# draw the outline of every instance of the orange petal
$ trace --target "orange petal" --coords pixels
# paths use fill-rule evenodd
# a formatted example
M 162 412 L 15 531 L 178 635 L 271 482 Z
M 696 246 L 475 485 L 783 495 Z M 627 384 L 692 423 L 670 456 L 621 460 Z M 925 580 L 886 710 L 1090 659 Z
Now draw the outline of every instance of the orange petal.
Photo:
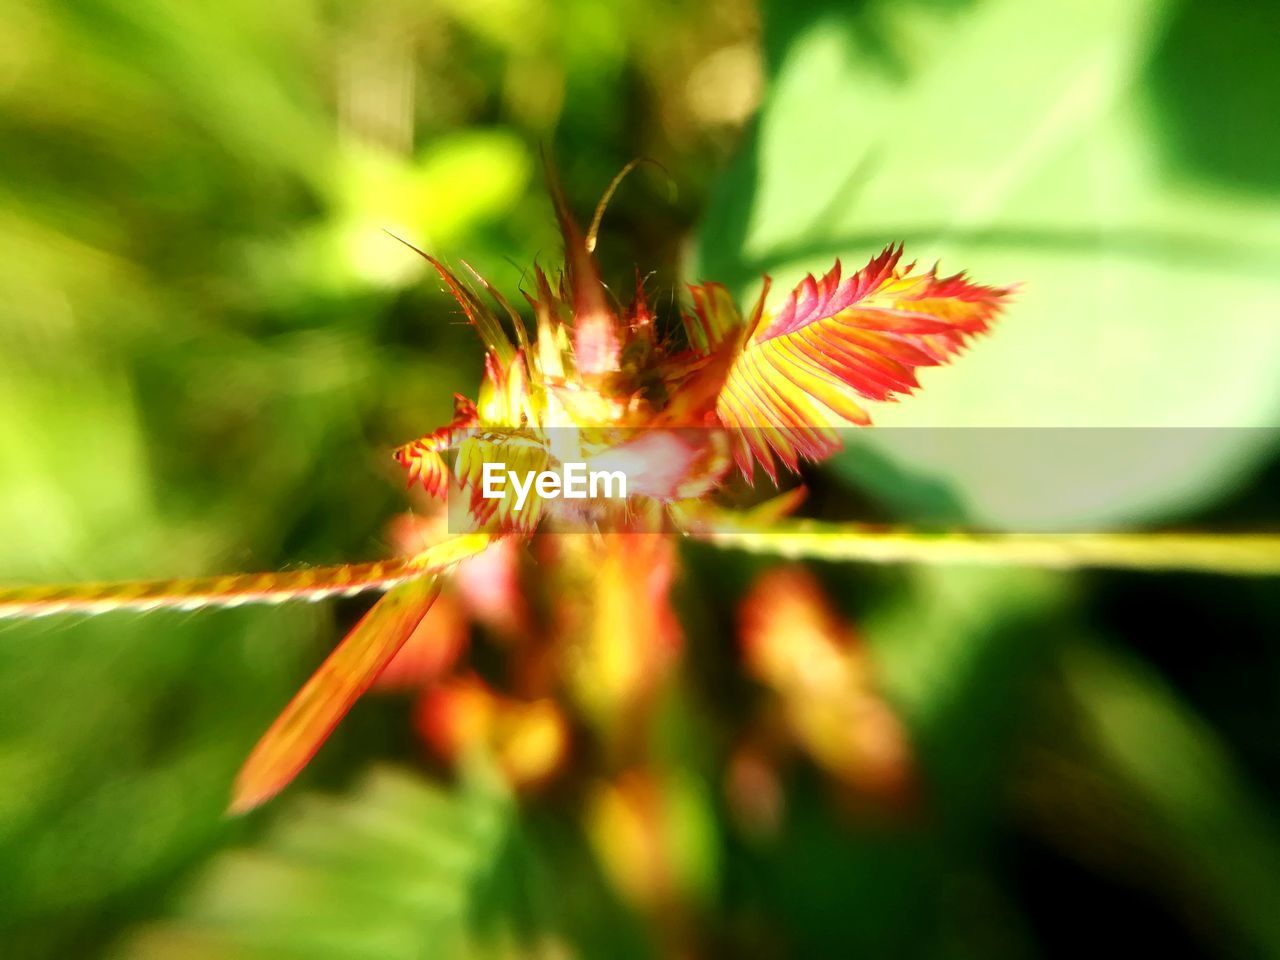
M 898 715 L 876 687 L 867 655 L 854 630 L 835 613 L 814 575 L 799 566 L 772 570 L 758 578 L 741 607 L 741 638 L 749 672 L 776 692 L 787 727 L 796 744 L 836 777 L 866 795 L 894 802 L 906 801 L 912 793 L 914 776 L 912 750 Z
M 551 778 L 564 765 L 569 747 L 569 727 L 560 708 L 550 699 L 520 700 L 497 694 L 480 677 L 469 675 L 444 682 L 423 692 L 414 712 L 415 728 L 429 749 L 450 765 L 479 750 L 493 755 L 510 784 L 517 789 L 536 787 Z
M 448 672 L 462 655 L 469 639 L 469 623 L 465 612 L 454 594 L 446 593 L 440 596 L 403 645 L 377 677 L 372 687 L 380 692 L 400 692 L 417 690 Z
M 356 700 L 365 692 L 421 622 L 439 593 L 440 583 L 438 577 L 425 577 L 398 585 L 376 603 L 313 674 L 257 744 L 237 776 L 229 811 L 235 815 L 253 809 L 282 790 L 306 765 Z

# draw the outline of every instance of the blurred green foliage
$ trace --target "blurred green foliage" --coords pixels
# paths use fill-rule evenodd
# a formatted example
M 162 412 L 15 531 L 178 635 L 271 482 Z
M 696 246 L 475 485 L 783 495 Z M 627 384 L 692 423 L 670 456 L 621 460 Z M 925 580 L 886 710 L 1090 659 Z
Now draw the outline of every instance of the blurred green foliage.
M 436 956 L 487 955 L 481 944 L 502 938 L 502 925 L 519 919 L 519 897 L 503 896 L 501 872 L 510 853 L 511 801 L 497 784 L 480 778 L 450 796 L 406 773 L 377 769 L 336 802 L 313 799 L 251 849 L 224 856 L 189 894 L 182 921 L 153 926 L 122 946 L 121 955 L 138 958 L 219 955 L 246 957 L 420 957 L 427 948 Z M 464 954 L 469 939 L 465 921 L 481 919 L 496 905 L 498 922 L 474 933 L 477 948 Z
M 725 281 L 745 297 L 765 270 L 784 283 L 841 255 L 850 268 L 891 240 L 985 280 L 1026 284 L 1006 324 L 955 367 L 929 373 L 921 396 L 875 415 L 892 426 L 1275 427 L 1280 406 L 1280 186 L 1275 4 L 973 0 L 700 6 L 515 0 L 201 5 L 7 0 L 0 17 L 0 579 L 20 581 L 152 576 L 373 558 L 401 495 L 384 449 L 446 419 L 451 392 L 474 388 L 480 355 L 453 307 L 385 228 L 452 260 L 464 257 L 510 294 L 530 265 L 560 255 L 538 168 L 548 148 L 583 216 L 624 162 L 651 156 L 611 204 L 599 247 L 610 279 L 628 285 L 636 263 L 659 291 L 696 276 Z M 720 800 L 720 767 L 746 685 L 733 677 L 732 605 L 759 563 L 694 549 L 682 595 L 690 649 L 685 681 L 666 706 L 658 750 L 675 774 L 698 946 L 709 955 L 1066 956 L 1107 944 L 1226 957 L 1280 956 L 1277 695 L 1280 602 L 1266 584 L 1098 574 L 1080 578 L 997 571 L 820 571 L 864 629 L 921 757 L 924 810 L 889 825 L 845 809 L 803 772 L 789 785 L 784 821 L 771 841 L 741 837 Z M 325 802 L 289 797 L 244 822 L 221 819 L 226 787 L 246 750 L 360 606 L 54 620 L 0 627 L 0 953 L 11 957 L 244 955 L 251 945 L 267 956 L 654 955 L 663 936 L 609 892 L 563 795 L 518 810 L 492 789 L 465 780 L 452 795 L 406 771 L 346 786 L 373 759 L 417 763 L 400 702 L 361 703 L 299 785 L 339 793 Z M 1274 506 L 1275 455 L 1254 432 L 1211 430 L 1179 469 L 1120 486 L 1086 518 L 1252 523 Z M 995 524 L 1019 514 L 988 464 L 902 444 L 890 432 L 811 481 L 821 496 L 862 496 L 890 517 L 955 503 L 956 515 Z

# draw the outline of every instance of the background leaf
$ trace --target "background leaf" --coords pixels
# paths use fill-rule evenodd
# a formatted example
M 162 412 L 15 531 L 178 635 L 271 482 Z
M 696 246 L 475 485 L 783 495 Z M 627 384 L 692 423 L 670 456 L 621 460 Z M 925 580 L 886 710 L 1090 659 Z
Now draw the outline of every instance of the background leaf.
M 486 956 L 484 944 L 519 932 L 498 927 L 512 919 L 508 911 L 489 916 L 488 930 L 475 929 L 488 908 L 485 900 L 501 890 L 494 872 L 506 864 L 501 855 L 512 828 L 510 800 L 496 783 L 481 779 L 452 795 L 407 773 L 388 768 L 372 772 L 344 798 L 311 797 L 291 802 L 292 812 L 252 848 L 222 854 L 184 898 L 177 917 L 136 934 L 114 954 L 122 958 L 242 957 L 393 958 Z
M 902 472 L 941 479 L 972 522 L 988 525 L 1081 525 L 1153 519 L 1185 511 L 1227 488 L 1273 448 L 1274 433 L 1227 428 L 1275 426 L 1280 415 L 1280 326 L 1273 321 L 1280 279 L 1280 173 L 1252 168 L 1246 184 L 1231 159 L 1200 143 L 1195 177 L 1186 167 L 1187 126 L 1211 115 L 1213 127 L 1232 125 L 1231 143 L 1275 144 L 1277 135 L 1252 97 L 1274 101 L 1280 77 L 1266 66 L 1237 99 L 1231 79 L 1205 67 L 1222 59 L 1225 37 L 1204 32 L 1204 8 L 1152 0 L 1060 3 L 1047 8 L 1011 0 L 969 4 L 866 4 L 769 8 L 774 74 L 754 138 L 703 224 L 697 274 L 732 281 L 745 298 L 762 270 L 788 282 L 840 255 L 857 265 L 887 241 L 905 240 L 908 256 L 968 269 L 980 281 L 1024 284 L 1004 323 L 952 368 L 924 372 L 921 395 L 871 412 L 881 428 L 864 442 Z M 1229 5 L 1239 20 L 1226 30 L 1246 58 L 1277 15 L 1275 5 Z M 1010 433 L 992 456 L 993 433 L 955 430 L 991 427 L 1125 430 L 1079 454 L 1066 434 Z M 1051 485 L 1056 472 L 1089 489 L 1085 497 Z M 1198 91 L 1193 105 L 1167 93 L 1170 86 Z M 943 428 L 925 438 L 895 427 Z M 893 501 L 895 482 L 883 479 L 876 489 Z M 874 480 L 870 469 L 855 464 L 849 475 Z

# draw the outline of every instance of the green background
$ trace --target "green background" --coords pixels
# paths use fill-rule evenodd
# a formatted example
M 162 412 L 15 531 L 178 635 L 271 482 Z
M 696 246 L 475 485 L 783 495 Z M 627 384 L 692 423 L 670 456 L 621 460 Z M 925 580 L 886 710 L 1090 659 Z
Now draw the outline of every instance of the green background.
M 913 0 L 819 4 L 539 3 L 532 0 L 268 4 L 2 0 L 0 13 L 0 580 L 17 582 L 177 575 L 369 559 L 385 552 L 384 523 L 405 503 L 387 449 L 447 421 L 452 391 L 475 392 L 481 354 L 453 306 L 384 227 L 476 267 L 511 297 L 533 262 L 555 265 L 560 252 L 538 158 L 548 148 L 582 217 L 628 159 L 650 157 L 611 203 L 599 244 L 606 275 L 625 289 L 639 264 L 669 313 L 684 280 L 719 279 L 746 300 L 765 271 L 784 284 L 841 256 L 851 269 L 891 241 L 989 282 L 1024 284 L 1004 323 L 952 368 L 925 372 L 920 396 L 873 413 L 882 426 L 1199 429 L 1186 455 L 1154 468 L 1140 443 L 1101 470 L 1069 521 L 1254 530 L 1276 525 L 1278 464 L 1264 428 L 1280 424 L 1280 9 L 1272 2 Z M 1061 957 L 1123 951 L 1216 957 L 1280 956 L 1280 599 L 1273 583 L 1207 576 L 821 567 L 818 572 L 867 634 L 888 691 L 911 730 L 929 797 L 925 816 L 891 827 L 838 810 L 812 770 L 793 775 L 780 834 L 764 843 L 737 834 L 719 799 L 724 749 L 751 702 L 731 634 L 732 606 L 763 562 L 692 548 L 679 590 L 689 656 L 656 751 L 678 785 L 695 950 L 709 956 Z M 0 630 L 0 953 L 10 957 L 185 956 L 654 956 L 660 935 L 607 888 L 587 849 L 572 796 L 514 804 L 480 772 L 453 783 L 424 772 L 400 700 L 362 702 L 288 796 L 243 820 L 222 818 L 228 783 L 253 741 L 362 606 L 335 606 L 6 622 Z M 854 503 L 875 519 L 1017 525 L 1031 513 L 1016 476 L 946 447 L 912 445 L 908 429 L 877 434 L 808 479 L 818 505 Z

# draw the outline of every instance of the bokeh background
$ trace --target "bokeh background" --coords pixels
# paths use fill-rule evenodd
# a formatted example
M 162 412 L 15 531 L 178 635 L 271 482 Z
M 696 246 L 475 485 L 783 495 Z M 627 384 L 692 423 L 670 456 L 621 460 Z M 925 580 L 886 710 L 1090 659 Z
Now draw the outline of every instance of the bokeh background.
M 1044 427 L 1127 431 L 1063 523 L 1274 529 L 1280 468 L 1271 430 L 1280 423 L 1280 10 L 1274 2 L 943 0 L 793 4 L 482 0 L 226 3 L 1 0 L 0 14 L 0 580 L 15 582 L 157 576 L 370 559 L 387 550 L 386 523 L 406 502 L 386 449 L 447 421 L 452 391 L 472 392 L 480 373 L 478 345 L 434 280 L 384 229 L 475 267 L 512 295 L 534 261 L 553 266 L 560 255 L 539 158 L 548 151 L 583 218 L 627 160 L 648 156 L 611 203 L 599 242 L 606 274 L 625 289 L 638 265 L 673 310 L 684 279 L 719 279 L 747 298 L 767 271 L 783 283 L 840 255 L 853 266 L 891 240 L 988 281 L 1025 283 L 1005 324 L 954 367 L 927 375 L 921 396 L 875 414 L 886 428 Z M 900 810 L 868 810 L 803 762 L 787 767 L 769 830 L 744 830 L 725 779 L 738 725 L 761 693 L 741 670 L 734 609 L 767 561 L 690 547 L 677 590 L 687 652 L 652 737 L 667 818 L 614 852 L 573 788 L 513 800 L 483 776 L 456 776 L 424 762 L 402 697 L 365 698 L 288 795 L 243 820 L 222 817 L 228 785 L 246 751 L 362 605 L 47 620 L 0 627 L 0 953 L 7 957 L 828 956 L 1003 958 L 1138 950 L 1170 956 L 1280 957 L 1280 595 L 1274 582 L 1214 576 L 814 567 L 842 613 L 859 625 L 882 688 L 910 735 L 920 795 Z M 1027 519 L 1026 490 L 964 445 L 910 443 L 910 430 L 888 430 L 807 478 L 817 512 L 854 502 L 869 518 L 1015 525 Z M 662 865 L 675 909 L 644 909 L 627 890 L 628 857 Z M 1150 437 L 1184 451 L 1150 470 Z

